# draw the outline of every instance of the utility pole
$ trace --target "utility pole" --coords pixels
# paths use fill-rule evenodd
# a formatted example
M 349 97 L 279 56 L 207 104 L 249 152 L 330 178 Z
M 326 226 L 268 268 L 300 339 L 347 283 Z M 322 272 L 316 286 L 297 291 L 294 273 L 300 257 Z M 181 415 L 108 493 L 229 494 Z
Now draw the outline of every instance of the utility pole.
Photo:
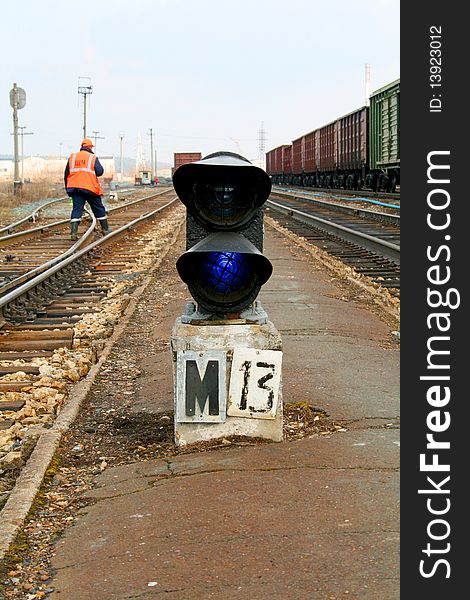
M 146 170 L 146 160 L 144 154 L 143 146 L 140 131 L 138 131 L 137 141 L 136 164 L 136 174 L 138 175 L 141 170 Z
M 101 137 L 97 135 L 101 132 L 97 131 L 92 131 L 92 137 L 94 138 L 94 142 L 95 152 L 96 152 L 97 139 L 106 139 L 103 137 Z
M 18 142 L 18 115 L 17 111 L 25 106 L 26 102 L 26 94 L 23 88 L 18 87 L 16 83 L 13 83 L 13 87 L 10 93 L 10 104 L 13 109 L 13 125 L 14 147 L 14 173 L 13 190 L 15 195 L 20 191 L 22 184 L 19 177 Z
M 62 148 L 63 142 L 59 142 L 59 160 L 63 159 L 62 158 Z
M 19 126 L 18 129 L 22 131 L 20 132 L 21 138 L 21 182 L 23 185 L 24 181 L 24 139 L 23 141 L 24 135 L 33 135 L 33 132 L 25 132 L 26 126 Z
M 83 137 L 86 138 L 86 119 L 87 99 L 87 95 L 91 95 L 93 89 L 91 85 L 91 78 L 87 77 L 79 77 L 78 92 L 79 94 L 83 95 Z M 82 82 L 79 80 L 84 80 Z
M 120 133 L 122 134 L 119 134 L 120 144 L 120 180 L 122 183 L 123 179 L 123 142 L 124 134 Z
M 154 179 L 154 161 L 153 142 L 153 130 L 154 129 L 150 128 L 148 135 L 150 135 L 150 144 L 151 164 L 151 180 L 153 183 Z

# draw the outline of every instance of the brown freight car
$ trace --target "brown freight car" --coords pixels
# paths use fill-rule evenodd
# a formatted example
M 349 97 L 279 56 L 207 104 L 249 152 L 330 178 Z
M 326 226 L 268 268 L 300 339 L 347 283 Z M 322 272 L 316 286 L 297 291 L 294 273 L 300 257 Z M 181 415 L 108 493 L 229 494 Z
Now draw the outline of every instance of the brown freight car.
M 309 133 L 304 136 L 303 153 L 303 173 L 300 185 L 310 186 L 315 184 L 315 180 L 317 169 L 319 165 L 319 156 L 320 148 L 319 135 L 319 130 L 316 130 Z
M 304 166 L 304 171 L 307 173 L 311 173 L 315 172 L 316 168 L 315 138 L 315 131 L 312 131 L 304 136 L 304 158 L 303 162 Z
M 201 160 L 202 156 L 201 152 L 178 152 L 174 154 L 174 165 L 172 169 L 172 176 L 177 168 L 181 165 Z
M 275 149 L 271 150 L 266 153 L 266 172 L 270 175 L 276 174 L 275 173 Z
M 291 145 L 283 145 L 278 147 L 273 150 L 272 173 L 277 175 L 284 173 L 285 159 L 285 153 L 291 149 Z
M 287 146 L 283 146 L 282 159 L 282 172 L 288 176 L 286 177 L 290 177 L 292 173 L 292 145 Z
M 337 150 L 336 146 L 337 134 L 337 120 L 320 128 L 320 165 L 319 163 L 320 173 L 319 177 L 321 187 L 332 187 L 334 173 L 337 163 Z
M 368 108 L 365 106 L 338 119 L 337 124 L 337 161 L 336 159 L 337 172 L 335 175 L 335 187 L 343 187 L 354 189 L 358 186 L 360 177 L 362 179 L 361 173 L 364 172 L 367 166 L 368 148 Z
M 300 184 L 304 170 L 304 166 L 305 152 L 304 148 L 305 144 L 305 136 L 301 136 L 292 142 L 292 169 L 293 179 L 294 184 Z
M 274 174 L 275 164 L 275 149 L 271 149 L 266 155 L 266 170 L 268 174 L 272 176 Z

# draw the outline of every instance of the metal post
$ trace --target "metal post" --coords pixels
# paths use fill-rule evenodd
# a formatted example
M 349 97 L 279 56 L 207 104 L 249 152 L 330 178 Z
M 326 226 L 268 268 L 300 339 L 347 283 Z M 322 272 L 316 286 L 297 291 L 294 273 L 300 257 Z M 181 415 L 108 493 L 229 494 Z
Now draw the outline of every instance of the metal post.
M 83 138 L 86 138 L 86 92 L 84 95 L 84 115 L 83 132 Z
M 25 132 L 26 126 L 19 126 L 16 128 L 22 131 L 20 132 L 21 138 L 21 182 L 23 185 L 24 181 L 24 135 L 33 135 L 33 132 Z
M 92 93 L 93 88 L 90 84 L 92 79 L 88 77 L 79 77 L 79 81 L 78 92 L 79 94 L 83 95 L 84 109 L 83 113 L 84 117 L 83 124 L 83 137 L 86 138 L 86 125 L 87 109 L 86 105 L 87 95 L 93 94 Z M 80 85 L 80 80 L 86 78 L 88 85 Z
M 23 133 L 24 133 L 25 126 L 21 126 L 23 127 L 18 127 L 18 129 L 21 129 L 21 179 L 22 185 L 24 182 L 24 137 Z
M 122 183 L 123 179 L 123 141 L 124 135 L 122 134 L 119 135 L 120 141 L 120 180 Z
M 17 110 L 18 102 L 17 83 L 13 83 L 13 125 L 14 147 L 14 193 L 16 194 L 21 187 L 21 182 L 19 176 L 19 169 L 18 146 L 18 114 Z
M 153 144 L 153 132 L 152 128 L 151 127 L 149 131 L 150 139 L 151 151 L 150 149 L 151 157 L 151 180 L 153 183 L 154 179 L 154 163 Z

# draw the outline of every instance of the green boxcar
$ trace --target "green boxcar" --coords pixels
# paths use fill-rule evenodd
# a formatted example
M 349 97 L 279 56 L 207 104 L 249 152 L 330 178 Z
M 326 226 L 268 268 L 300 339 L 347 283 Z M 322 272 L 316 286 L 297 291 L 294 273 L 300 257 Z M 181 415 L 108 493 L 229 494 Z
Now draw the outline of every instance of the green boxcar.
M 400 81 L 399 79 L 372 93 L 370 97 L 369 130 L 369 166 L 371 170 L 378 170 L 394 176 L 399 180 L 400 157 Z

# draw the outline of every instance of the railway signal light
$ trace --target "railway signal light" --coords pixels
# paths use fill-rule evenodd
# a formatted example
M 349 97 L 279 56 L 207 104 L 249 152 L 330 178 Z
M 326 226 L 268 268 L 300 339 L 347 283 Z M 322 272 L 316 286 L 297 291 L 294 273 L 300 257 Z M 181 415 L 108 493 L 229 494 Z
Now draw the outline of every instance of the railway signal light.
M 176 265 L 179 275 L 187 285 L 200 314 L 221 317 L 237 314 L 247 309 L 255 300 L 261 287 L 271 277 L 272 265 L 262 253 L 263 245 L 263 223 L 262 206 L 269 196 L 271 189 L 271 181 L 265 171 L 253 165 L 240 155 L 228 152 L 219 152 L 210 155 L 199 161 L 182 165 L 174 172 L 173 181 L 176 192 L 187 209 L 187 250 L 178 260 Z

